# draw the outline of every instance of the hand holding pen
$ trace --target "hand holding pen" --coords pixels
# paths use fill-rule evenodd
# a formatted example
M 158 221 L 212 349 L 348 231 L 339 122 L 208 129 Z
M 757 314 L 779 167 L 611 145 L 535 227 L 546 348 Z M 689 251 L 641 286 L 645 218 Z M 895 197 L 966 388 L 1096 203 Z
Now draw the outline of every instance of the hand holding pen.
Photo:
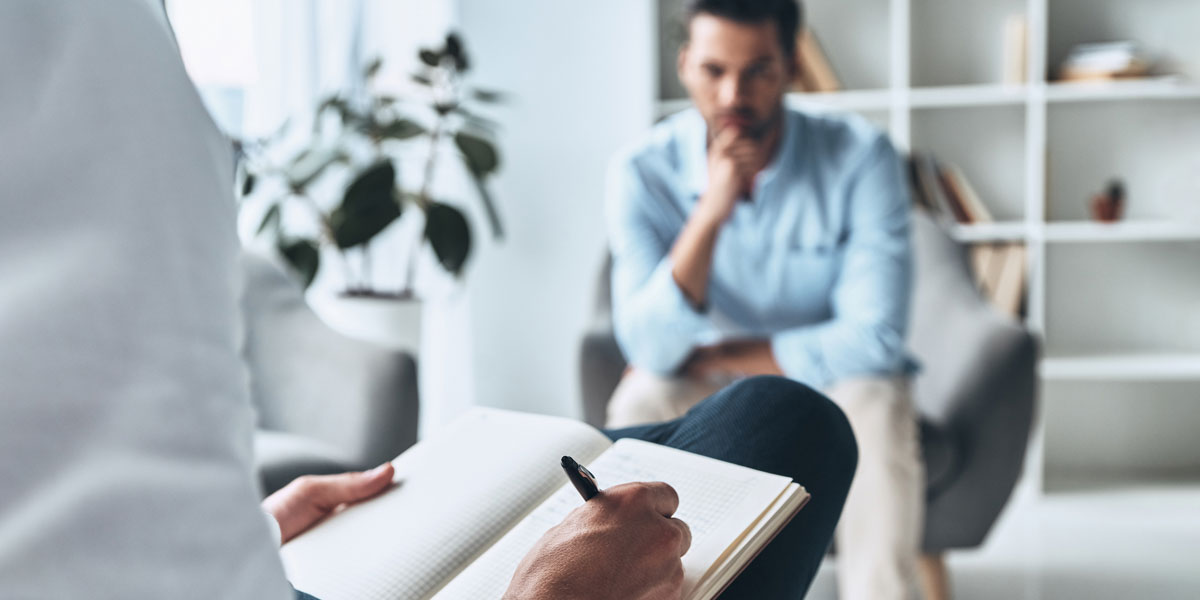
M 554 590 L 556 597 L 615 598 L 679 598 L 684 579 L 681 558 L 691 546 L 691 530 L 680 520 L 672 517 L 680 501 L 674 489 L 662 482 L 645 482 L 616 485 L 600 492 L 590 471 L 569 457 L 562 457 L 561 464 L 567 475 L 586 502 L 572 510 L 559 525 L 550 529 L 519 564 L 504 598 L 510 600 L 538 597 L 546 590 Z

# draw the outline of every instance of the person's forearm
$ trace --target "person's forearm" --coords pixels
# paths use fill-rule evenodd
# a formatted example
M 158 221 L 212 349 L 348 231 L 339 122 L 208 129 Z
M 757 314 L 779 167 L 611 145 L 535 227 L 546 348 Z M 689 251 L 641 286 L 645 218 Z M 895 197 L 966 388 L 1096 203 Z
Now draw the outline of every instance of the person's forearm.
M 703 308 L 707 301 L 707 289 L 711 271 L 716 240 L 723 220 L 702 209 L 706 204 L 702 199 L 680 233 L 670 252 L 673 279 L 694 307 Z

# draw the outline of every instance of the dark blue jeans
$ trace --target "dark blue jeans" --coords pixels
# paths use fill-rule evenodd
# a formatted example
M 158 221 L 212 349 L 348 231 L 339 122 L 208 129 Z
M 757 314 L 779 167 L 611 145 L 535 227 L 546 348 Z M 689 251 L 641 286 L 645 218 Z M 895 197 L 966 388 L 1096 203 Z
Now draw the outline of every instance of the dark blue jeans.
M 701 402 L 682 417 L 663 423 L 639 426 L 605 432 L 611 439 L 636 438 L 792 478 L 806 488 L 812 498 L 797 515 L 727 589 L 721 599 L 798 599 L 804 597 L 829 546 L 857 463 L 857 448 L 850 426 L 840 409 L 824 396 L 799 383 L 780 377 L 755 377 L 737 382 Z M 315 600 L 310 596 L 298 592 L 299 600 Z

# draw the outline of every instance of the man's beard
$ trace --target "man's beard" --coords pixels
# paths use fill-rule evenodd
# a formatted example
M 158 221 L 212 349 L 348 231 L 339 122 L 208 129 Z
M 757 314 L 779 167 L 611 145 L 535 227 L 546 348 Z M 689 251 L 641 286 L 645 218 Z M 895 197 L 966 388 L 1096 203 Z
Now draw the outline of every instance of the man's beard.
M 742 130 L 744 136 L 756 141 L 762 141 L 781 121 L 783 110 L 781 103 L 765 119 L 757 119 L 752 109 L 744 108 L 737 108 L 719 113 L 710 127 L 711 135 L 715 136 L 718 130 L 716 126 L 725 118 L 734 117 L 748 121 L 752 124 Z

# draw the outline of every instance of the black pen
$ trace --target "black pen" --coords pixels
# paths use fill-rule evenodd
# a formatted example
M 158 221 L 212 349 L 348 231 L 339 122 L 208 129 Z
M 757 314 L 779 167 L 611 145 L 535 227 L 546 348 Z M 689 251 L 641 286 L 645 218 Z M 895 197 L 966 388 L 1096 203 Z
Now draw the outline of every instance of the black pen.
M 600 493 L 595 480 L 595 476 L 592 473 L 569 456 L 563 456 L 561 460 L 561 465 L 573 485 L 581 495 L 586 502 Z

